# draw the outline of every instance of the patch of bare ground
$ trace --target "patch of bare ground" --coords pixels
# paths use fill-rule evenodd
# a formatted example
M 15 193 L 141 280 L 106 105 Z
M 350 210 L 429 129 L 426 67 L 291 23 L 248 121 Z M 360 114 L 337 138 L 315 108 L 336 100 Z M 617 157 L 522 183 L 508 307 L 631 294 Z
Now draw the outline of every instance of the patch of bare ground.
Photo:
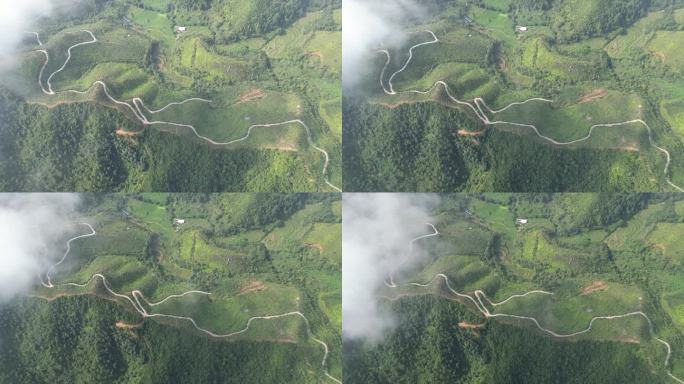
M 313 248 L 317 250 L 322 253 L 323 253 L 324 250 L 322 245 L 317 243 L 306 243 L 308 244 L 304 244 L 308 247 Z
M 264 145 L 260 145 L 260 148 L 265 149 L 282 151 L 289 152 L 298 152 L 298 148 L 297 144 L 289 141 L 285 137 L 280 137 L 277 143 L 266 144 Z
M 237 105 L 248 102 L 261 99 L 266 97 L 267 95 L 263 90 L 259 89 L 253 89 L 248 91 L 240 96 L 235 100 L 235 105 Z
M 663 62 L 661 63 L 666 63 L 666 55 L 661 52 L 653 52 L 651 53 Z
M 474 324 L 463 321 L 462 321 L 458 323 L 458 327 L 464 329 L 471 329 L 471 330 L 484 328 L 485 326 L 485 324 Z
M 116 130 L 116 135 L 120 137 L 134 137 L 139 135 L 143 132 L 139 131 L 138 132 L 128 131 L 122 128 L 120 128 Z
M 631 152 L 637 152 L 640 150 L 634 145 L 628 145 L 620 148 L 621 150 Z
M 465 137 L 477 137 L 482 136 L 484 135 L 484 131 L 470 131 L 463 129 L 461 129 L 457 131 L 458 136 Z
M 617 339 L 621 342 L 632 344 L 640 344 L 640 340 L 636 337 L 634 336 L 624 336 Z
M 588 103 L 603 98 L 607 95 L 607 89 L 601 88 L 597 88 L 599 89 L 595 89 L 581 97 L 577 102 L 580 104 Z
M 285 144 L 281 145 L 270 145 L 262 146 L 263 149 L 275 150 L 289 152 L 295 152 L 299 151 L 293 146 L 288 144 Z
M 249 282 L 244 286 L 237 292 L 236 296 L 240 296 L 254 292 L 262 291 L 263 290 L 267 289 L 267 286 L 262 282 L 257 280 L 253 280 Z
M 640 151 L 638 143 L 630 141 L 626 141 L 628 140 L 623 136 L 617 144 L 615 148 L 615 149 L 623 151 L 634 152 L 638 152 Z
M 138 329 L 142 327 L 143 323 L 143 321 L 139 322 L 140 323 L 133 324 L 127 323 L 123 321 L 117 321 L 115 325 L 117 329 L 122 329 L 126 330 L 131 329 Z
M 319 51 L 312 51 L 307 53 L 308 55 L 316 57 L 322 60 L 324 59 L 324 55 Z
M 608 287 L 608 283 L 604 281 L 600 280 L 595 280 L 581 289 L 582 295 L 587 295 L 592 293 L 606 290 Z
M 664 244 L 660 243 L 659 243 L 652 244 L 652 246 L 657 249 L 661 252 L 663 256 L 667 256 L 667 248 Z

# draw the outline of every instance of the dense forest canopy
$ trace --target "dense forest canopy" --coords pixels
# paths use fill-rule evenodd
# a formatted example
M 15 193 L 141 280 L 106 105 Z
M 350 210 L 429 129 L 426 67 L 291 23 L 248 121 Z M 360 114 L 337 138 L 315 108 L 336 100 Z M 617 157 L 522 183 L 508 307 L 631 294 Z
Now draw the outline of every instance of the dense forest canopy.
M 684 258 L 678 241 L 684 222 L 684 200 L 678 194 L 507 194 L 486 193 L 482 194 L 444 194 L 438 207 L 429 210 L 439 235 L 421 241 L 421 249 L 426 253 L 415 266 L 395 275 L 392 287 L 381 285 L 375 294 L 378 310 L 390 324 L 376 339 L 344 339 L 345 381 L 351 383 L 436 382 L 482 383 L 672 383 L 681 377 L 684 342 L 681 314 L 677 310 L 681 305 L 680 277 L 684 267 Z M 491 316 L 484 316 L 481 308 L 464 297 L 478 295 Z
M 429 103 L 401 106 L 391 111 L 381 106 L 365 104 L 357 99 L 349 98 L 344 102 L 345 124 L 343 147 L 346 189 L 352 191 L 474 191 L 537 191 L 542 192 L 565 191 L 597 191 L 650 190 L 654 187 L 648 179 L 648 173 L 635 154 L 589 149 L 560 150 L 535 141 L 528 136 L 521 136 L 489 129 L 482 135 L 474 138 L 457 136 L 452 127 L 463 127 L 475 130 L 483 129 L 464 112 Z M 611 172 L 611 168 L 625 169 L 624 173 L 618 174 Z
M 309 188 L 309 181 L 304 178 L 273 174 L 271 170 L 284 165 L 298 167 L 296 157 L 282 152 L 245 149 L 218 151 L 182 136 L 177 136 L 148 129 L 136 140 L 116 135 L 117 128 L 128 127 L 132 132 L 140 129 L 129 118 L 114 110 L 86 103 L 59 106 L 53 109 L 23 103 L 10 93 L 0 88 L 2 100 L 0 104 L 0 134 L 4 138 L 0 152 L 0 189 L 7 191 L 99 191 L 103 192 L 123 190 L 146 191 L 152 190 L 175 191 L 240 191 L 250 184 L 258 190 L 296 191 Z
M 683 153 L 681 91 L 684 85 L 674 43 L 684 38 L 683 1 L 619 0 L 518 0 L 504 1 L 482 0 L 470 2 L 429 1 L 424 19 L 407 21 L 400 29 L 407 31 L 400 46 L 385 47 L 389 60 L 374 59 L 359 86 L 344 96 L 343 111 L 345 128 L 343 146 L 346 189 L 357 191 L 500 191 L 504 192 L 549 191 L 565 192 L 681 190 L 683 185 L 681 160 Z M 405 60 L 410 49 L 411 61 Z
M 473 337 L 471 332 L 455 328 L 455 320 L 477 322 L 473 315 L 444 300 L 437 298 L 409 298 L 388 306 L 396 314 L 400 322 L 395 330 L 387 334 L 382 343 L 374 347 L 365 346 L 359 342 L 345 342 L 345 381 L 349 383 L 388 383 L 405 382 L 428 383 L 474 383 L 483 382 L 495 384 L 534 383 L 574 383 L 578 384 L 615 382 L 628 383 L 666 383 L 663 379 L 654 375 L 645 359 L 639 356 L 637 347 L 613 342 L 599 342 L 585 341 L 566 343 L 557 342 L 528 330 L 497 324 L 493 324 L 478 332 L 479 337 Z
M 5 73 L 0 84 L 0 146 L 0 191 L 310 191 L 336 189 L 341 180 L 339 148 L 341 131 L 339 76 L 340 1 L 192 1 L 164 2 L 144 0 L 138 1 L 100 1 L 86 9 L 69 13 L 67 18 L 46 16 L 35 35 L 29 33 L 16 53 L 16 65 Z M 39 62 L 47 60 L 42 72 Z
M 200 382 L 243 383 L 319 383 L 341 375 L 341 305 L 340 284 L 341 264 L 340 195 L 321 194 L 83 194 L 67 219 L 90 225 L 94 235 L 68 240 L 81 232 L 67 231 L 54 253 L 62 255 L 65 242 L 70 244 L 62 263 L 52 268 L 50 284 L 40 284 L 38 277 L 31 290 L 0 304 L 0 381 L 18 383 L 177 383 Z M 71 230 L 81 230 L 86 224 L 78 224 Z M 137 307 L 132 298 L 144 303 Z

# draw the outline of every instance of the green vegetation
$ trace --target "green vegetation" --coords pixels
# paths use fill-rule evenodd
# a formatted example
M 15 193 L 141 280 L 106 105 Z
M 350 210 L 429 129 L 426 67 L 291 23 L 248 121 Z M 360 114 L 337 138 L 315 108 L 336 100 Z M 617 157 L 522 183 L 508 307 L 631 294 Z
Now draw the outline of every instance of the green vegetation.
M 175 194 L 143 194 L 139 195 L 83 195 L 84 204 L 75 221 L 92 223 L 97 235 L 74 241 L 67 259 L 52 276 L 53 288 L 38 285 L 29 297 L 18 298 L 0 309 L 0 339 L 4 345 L 0 357 L 0 380 L 21 383 L 50 382 L 160 382 L 329 382 L 326 372 L 341 378 L 341 218 L 338 211 L 339 196 L 324 194 L 227 194 L 205 195 Z M 139 307 L 121 296 L 114 296 L 108 289 L 133 299 L 136 289 L 150 302 Z M 75 225 L 66 238 L 81 234 L 87 228 Z M 174 298 L 164 298 L 195 290 L 207 291 Z M 328 345 L 330 353 L 324 361 L 324 348 L 315 338 Z M 196 322 L 170 318 L 166 315 L 190 317 Z M 282 317 L 250 321 L 254 317 L 283 315 Z M 107 286 L 94 274 L 105 275 Z M 216 338 L 205 331 L 220 335 L 237 334 Z M 151 316 L 142 316 L 141 307 Z M 304 317 L 286 314 L 300 312 Z M 84 286 L 64 285 L 73 282 Z
M 72 175 L 69 159 L 37 159 L 32 152 L 61 152 L 61 142 L 26 140 L 5 154 L 0 166 L 15 183 L 3 186 L 3 190 L 164 191 L 329 191 L 341 182 L 341 118 L 339 113 L 341 65 L 341 11 L 339 2 L 290 0 L 171 2 L 154 0 L 98 2 L 97 8 L 84 13 L 76 12 L 67 21 L 60 18 L 40 20 L 41 47 L 29 33 L 17 57 L 18 66 L 1 81 L 2 102 L 3 142 L 14 140 L 12 132 L 41 137 L 49 130 L 88 127 L 99 132 L 92 138 L 68 131 L 74 156 L 90 157 L 93 146 L 117 147 L 102 155 L 105 167 L 112 170 L 105 177 L 77 172 Z M 41 170 L 33 167 L 42 160 L 60 166 L 58 180 L 46 186 L 36 185 L 31 181 Z M 176 171 L 166 170 L 174 164 L 162 165 L 160 172 L 150 169 L 151 163 L 181 162 L 197 153 L 205 154 L 196 164 L 186 163 Z M 98 41 L 73 48 L 71 58 L 63 70 L 55 73 L 66 60 L 69 47 L 92 40 L 89 30 Z M 181 186 L 183 180 L 203 175 L 199 183 L 190 188 Z M 38 77 L 46 58 L 38 49 L 46 51 L 49 59 L 39 84 Z M 128 105 L 112 102 L 97 81 L 104 82 L 111 97 Z M 53 94 L 43 92 L 50 77 Z M 331 158 L 327 167 L 324 151 Z M 148 141 L 165 141 L 153 146 Z M 85 93 L 70 93 L 65 90 L 77 90 Z
M 309 178 L 306 165 L 300 161 L 296 153 L 243 147 L 228 151 L 216 150 L 183 136 L 170 135 L 150 127 L 135 137 L 116 135 L 117 129 L 138 129 L 135 125 L 121 113 L 88 103 L 61 105 L 53 109 L 19 103 L 16 99 L 6 96 L 0 104 L 0 119 L 13 123 L 0 126 L 0 133 L 5 139 L 0 142 L 0 190 L 9 191 L 188 191 L 241 191 L 246 189 L 256 191 L 297 191 L 318 189 L 317 183 Z
M 345 382 L 400 382 L 404 377 L 413 382 L 516 383 L 599 383 L 612 382 L 635 383 L 672 383 L 667 371 L 680 378 L 684 373 L 684 288 L 681 277 L 684 267 L 680 243 L 684 206 L 682 196 L 671 194 L 511 194 L 445 195 L 431 214 L 440 235 L 422 243 L 429 257 L 422 259 L 420 265 L 395 277 L 398 288 L 381 288 L 378 293 L 379 306 L 395 315 L 397 326 L 386 331 L 379 343 L 344 340 Z M 542 327 L 560 334 L 570 334 L 587 329 L 593 317 L 614 316 L 642 312 L 653 322 L 653 335 L 645 318 L 633 315 L 609 320 L 595 320 L 590 331 L 567 338 L 556 338 L 539 329 L 532 321 L 507 317 L 485 317 L 473 302 L 454 295 L 439 278 L 428 287 L 413 286 L 411 282 L 428 282 L 438 273 L 448 276 L 450 288 L 473 297 L 475 290 L 482 290 L 492 302 L 507 302 L 488 306 L 489 313 L 534 317 Z M 672 348 L 672 359 L 665 365 L 667 350 L 655 337 L 665 340 Z M 535 290 L 545 290 L 554 294 L 536 294 L 505 300 L 513 295 L 526 293 Z M 516 219 L 525 219 L 527 224 L 516 224 Z
M 519 192 L 671 191 L 684 184 L 682 127 L 684 88 L 680 39 L 684 38 L 684 3 L 678 1 L 636 0 L 481 0 L 469 2 L 435 1 L 435 12 L 417 25 L 406 25 L 406 38 L 402 46 L 390 48 L 391 60 L 380 85 L 379 77 L 386 60 L 380 56 L 368 65 L 376 69 L 358 88 L 345 97 L 343 110 L 345 191 L 486 191 Z M 425 30 L 433 31 L 440 42 L 414 48 L 412 62 L 391 81 L 397 94 L 385 94 L 390 76 L 403 67 L 410 47 L 433 39 Z M 469 107 L 452 101 L 438 81 L 447 85 L 449 95 L 474 105 L 476 97 L 483 112 L 477 114 Z M 540 97 L 553 102 L 533 100 L 521 105 L 510 104 Z M 672 162 L 667 165 L 665 151 L 669 152 Z M 427 93 L 401 93 L 416 89 Z M 591 128 L 605 123 L 616 126 Z
M 358 343 L 345 343 L 345 381 L 352 383 L 389 383 L 406 380 L 411 382 L 516 383 L 601 383 L 610 382 L 633 383 L 663 383 L 667 382 L 652 373 L 645 358 L 639 355 L 637 346 L 612 342 L 582 341 L 570 343 L 560 343 L 522 329 L 495 323 L 476 331 L 458 328 L 454 322 L 462 321 L 479 322 L 472 314 L 456 305 L 439 298 L 410 298 L 386 305 L 399 316 L 400 322 L 388 340 L 372 350 Z
M 475 130 L 477 126 L 465 113 L 437 104 L 404 105 L 391 110 L 377 105 L 359 104 L 357 100 L 346 100 L 344 106 L 345 119 L 344 146 L 345 191 L 495 191 L 506 190 L 518 192 L 529 191 L 549 192 L 558 191 L 650 191 L 658 188 L 652 172 L 644 162 L 639 153 L 602 150 L 598 148 L 585 147 L 568 150 L 560 150 L 524 135 L 492 129 L 474 137 L 457 135 L 458 130 Z M 382 160 L 378 160 L 378 154 L 382 154 Z

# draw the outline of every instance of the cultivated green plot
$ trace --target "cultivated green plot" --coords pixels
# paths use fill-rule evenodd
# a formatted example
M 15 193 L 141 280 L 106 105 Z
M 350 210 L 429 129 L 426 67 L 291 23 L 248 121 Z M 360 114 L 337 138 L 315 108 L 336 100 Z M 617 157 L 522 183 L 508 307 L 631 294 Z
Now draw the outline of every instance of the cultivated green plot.
M 673 191 L 682 189 L 680 114 L 681 89 L 677 45 L 681 31 L 681 9 L 651 12 L 635 4 L 623 7 L 611 3 L 566 1 L 542 6 L 497 1 L 480 4 L 458 3 L 436 6 L 438 12 L 406 27 L 402 44 L 385 47 L 369 63 L 374 69 L 363 82 L 361 95 L 348 101 L 345 118 L 349 133 L 345 164 L 353 190 L 508 191 Z M 565 176 L 557 179 L 540 168 L 540 164 L 551 164 L 547 168 Z M 379 164 L 368 158 L 378 151 L 387 155 Z M 454 111 L 441 110 L 433 104 L 439 103 Z M 401 135 L 388 132 L 393 128 L 402 130 Z
M 684 224 L 680 223 L 658 223 L 648 237 L 649 242 L 654 246 L 662 250 L 664 256 L 670 258 L 679 263 L 684 262 L 684 242 L 681 235 L 684 228 Z
M 663 103 L 662 107 L 662 112 L 663 116 L 668 122 L 672 127 L 675 132 L 679 135 L 684 135 L 684 101 L 678 100 L 674 100 Z
M 73 236 L 64 260 L 50 269 L 42 278 L 43 282 L 32 295 L 52 301 L 78 300 L 79 296 L 94 296 L 116 303 L 131 319 L 111 319 L 121 337 L 157 344 L 148 327 L 174 327 L 179 334 L 215 342 L 290 344 L 302 349 L 302 357 L 313 377 L 323 381 L 335 381 L 340 374 L 341 296 L 341 241 L 339 197 L 324 195 L 292 195 L 244 194 L 208 195 L 152 194 L 135 196 L 103 195 L 85 205 L 83 215 L 72 228 Z M 269 355 L 242 356 L 240 360 L 261 359 Z M 277 244 L 266 239 L 277 238 Z
M 589 93 L 578 100 L 572 101 L 566 105 L 550 105 L 546 103 L 538 102 L 512 108 L 496 116 L 498 120 L 524 124 L 530 124 L 536 126 L 541 134 L 560 142 L 569 142 L 586 138 L 592 126 L 617 122 L 623 122 L 638 119 L 642 111 L 642 101 L 634 95 L 625 95 L 615 92 L 610 92 L 603 90 L 597 90 Z M 633 140 L 628 133 L 621 135 L 620 131 L 630 130 L 622 126 L 612 128 L 616 140 L 615 148 L 621 144 L 626 147 L 630 146 L 629 139 Z M 634 149 L 640 148 L 640 142 L 636 142 L 631 145 Z M 587 140 L 587 144 L 591 145 L 591 140 Z M 611 126 L 604 129 L 611 130 Z
M 416 324 L 426 323 L 407 335 L 401 329 L 389 331 L 390 342 L 382 341 L 381 359 L 396 355 L 395 347 L 407 354 L 401 347 L 427 337 L 460 335 L 445 346 L 433 345 L 442 354 L 457 347 L 460 352 L 449 361 L 478 361 L 478 368 L 468 366 L 463 375 L 494 375 L 525 352 L 520 342 L 509 339 L 514 327 L 530 338 L 538 337 L 556 345 L 567 343 L 583 353 L 610 345 L 631 350 L 624 355 L 642 361 L 662 382 L 676 382 L 682 366 L 681 337 L 684 300 L 678 237 L 681 233 L 681 196 L 671 195 L 566 194 L 562 195 L 516 194 L 463 195 L 444 195 L 441 205 L 431 212 L 438 235 L 420 240 L 421 248 L 426 255 L 391 272 L 377 294 L 384 308 L 391 309 L 402 322 L 409 318 Z M 512 355 L 497 358 L 497 362 L 480 361 L 480 342 L 493 343 Z M 456 315 L 442 308 L 435 314 L 435 299 L 460 310 Z M 441 366 L 441 362 L 433 356 L 421 356 L 422 361 Z M 627 363 L 612 360 L 601 363 L 611 369 Z M 534 364 L 536 375 L 545 375 L 545 369 Z M 375 347 L 359 347 L 366 353 L 377 352 Z M 501 333 L 495 331 L 501 325 L 507 330 Z M 549 347 L 538 345 L 537 352 Z M 414 304 L 422 309 L 417 313 Z
M 175 190 L 176 178 L 140 166 L 140 157 L 165 158 L 145 147 L 150 140 L 147 129 L 176 134 L 175 148 L 187 142 L 210 153 L 231 150 L 251 153 L 254 157 L 220 153 L 212 157 L 235 158 L 224 165 L 235 170 L 231 181 L 243 188 L 200 188 L 210 190 L 299 190 L 337 190 L 341 180 L 339 146 L 341 141 L 340 92 L 341 62 L 341 11 L 338 5 L 327 6 L 299 4 L 277 5 L 271 1 L 242 4 L 216 4 L 204 6 L 158 2 L 131 4 L 116 0 L 68 21 L 45 20 L 40 31 L 26 33 L 33 39 L 23 46 L 13 78 L 3 81 L 4 86 L 26 98 L 18 104 L 35 104 L 42 113 L 58 106 L 66 110 L 82 109 L 85 103 L 118 110 L 131 120 L 105 131 L 122 142 L 115 148 L 122 161 L 113 160 L 125 175 L 114 183 L 120 187 L 106 189 Z M 38 120 L 25 122 L 30 126 L 40 126 Z M 183 153 L 169 153 L 168 156 L 187 156 Z
M 665 64 L 669 66 L 675 71 L 679 71 L 684 63 L 684 55 L 679 48 L 684 40 L 684 32 L 680 31 L 658 31 L 648 45 L 648 49 L 652 51 L 654 56 L 661 60 Z
M 208 103 L 204 102 L 190 103 L 161 112 L 158 116 L 159 120 L 176 122 L 194 125 L 199 134 L 219 143 L 225 143 L 243 138 L 247 135 L 249 127 L 255 125 L 271 124 L 271 122 L 283 122 L 297 119 L 302 117 L 302 101 L 295 96 L 280 93 L 272 91 L 252 91 L 260 94 L 258 100 L 245 100 L 249 97 L 238 97 L 225 103 L 215 102 Z

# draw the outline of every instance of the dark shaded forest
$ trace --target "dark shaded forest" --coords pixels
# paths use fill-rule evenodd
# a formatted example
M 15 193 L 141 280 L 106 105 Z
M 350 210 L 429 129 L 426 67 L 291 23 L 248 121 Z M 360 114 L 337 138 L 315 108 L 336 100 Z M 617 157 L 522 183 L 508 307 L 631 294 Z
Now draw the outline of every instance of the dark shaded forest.
M 0 341 L 2 348 L 0 355 L 0 382 L 21 384 L 56 383 L 108 383 L 129 382 L 162 383 L 236 383 L 305 382 L 307 363 L 297 345 L 241 341 L 237 342 L 219 342 L 188 332 L 179 332 L 174 328 L 148 321 L 139 328 L 126 331 L 115 327 L 116 321 L 124 321 L 135 325 L 139 320 L 116 304 L 94 297 L 70 297 L 48 302 L 35 298 L 20 299 L 10 305 L 0 308 Z
M 188 137 L 148 129 L 135 138 L 117 136 L 116 130 L 123 128 L 129 131 L 138 131 L 142 128 L 118 111 L 89 103 L 60 105 L 52 109 L 24 103 L 10 93 L 0 89 L 0 162 L 0 191 L 67 191 L 72 192 L 151 191 L 179 192 L 184 191 L 244 191 L 248 182 L 258 191 L 294 191 L 310 189 L 300 159 L 295 155 L 273 150 L 240 149 L 217 150 Z M 283 164 L 302 172 L 296 172 L 297 176 L 275 173 L 270 170 L 276 164 Z
M 586 148 L 576 149 L 563 149 L 541 143 L 530 136 L 523 136 L 488 128 L 481 136 L 463 137 L 457 135 L 457 130 L 481 131 L 485 129 L 461 111 L 432 103 L 423 103 L 400 106 L 394 109 L 368 104 L 362 99 L 346 98 L 344 104 L 345 129 L 343 133 L 343 166 L 345 174 L 345 191 L 426 191 L 439 192 L 474 191 L 478 190 L 516 192 L 565 192 L 634 190 L 651 189 L 642 176 L 648 172 L 637 154 Z M 629 175 L 618 180 L 611 180 L 610 168 L 619 164 L 629 171 Z
M 487 322 L 484 328 L 473 330 L 459 328 L 457 324 L 460 320 L 479 325 L 483 320 L 459 305 L 439 297 L 414 297 L 387 304 L 398 321 L 396 328 L 387 334 L 381 343 L 374 346 L 352 341 L 344 341 L 344 380 L 348 383 L 450 383 L 535 384 L 559 383 L 570 384 L 603 383 L 663 383 L 662 379 L 652 373 L 649 365 L 638 353 L 639 346 L 613 342 L 580 341 L 576 342 L 559 342 L 530 330 L 491 321 Z

